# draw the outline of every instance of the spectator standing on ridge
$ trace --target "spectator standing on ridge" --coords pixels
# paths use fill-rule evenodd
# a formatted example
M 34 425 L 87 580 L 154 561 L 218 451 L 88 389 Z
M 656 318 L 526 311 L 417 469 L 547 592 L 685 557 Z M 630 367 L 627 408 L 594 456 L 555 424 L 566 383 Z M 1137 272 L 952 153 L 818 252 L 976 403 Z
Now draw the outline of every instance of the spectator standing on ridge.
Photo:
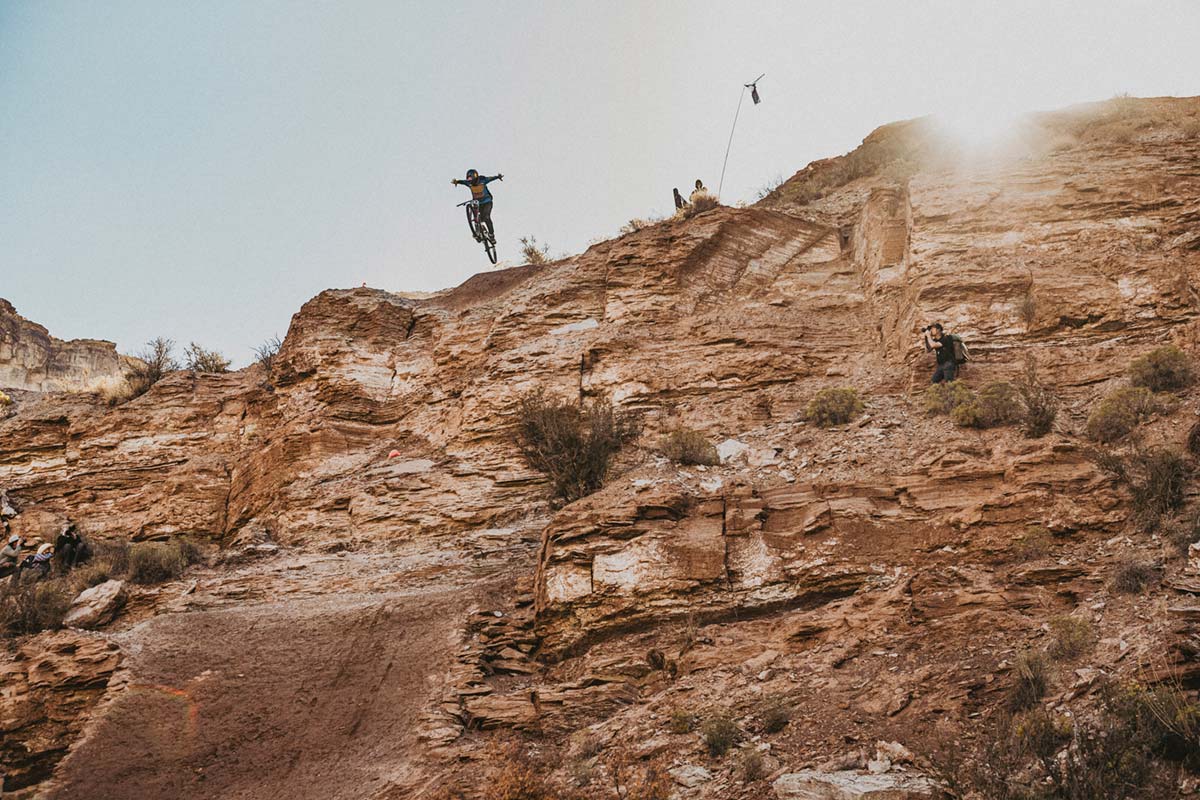
M 707 189 L 703 184 L 701 179 L 696 179 L 695 184 L 695 188 L 689 197 L 689 202 L 694 202 L 697 195 L 709 193 Z
M 937 365 L 931 379 L 932 384 L 955 381 L 959 366 L 967 361 L 966 349 L 959 336 L 945 333 L 943 325 L 938 321 L 921 329 L 926 352 L 935 352 Z
M 677 187 L 673 189 L 674 201 L 676 210 L 680 210 L 685 206 L 685 202 Z

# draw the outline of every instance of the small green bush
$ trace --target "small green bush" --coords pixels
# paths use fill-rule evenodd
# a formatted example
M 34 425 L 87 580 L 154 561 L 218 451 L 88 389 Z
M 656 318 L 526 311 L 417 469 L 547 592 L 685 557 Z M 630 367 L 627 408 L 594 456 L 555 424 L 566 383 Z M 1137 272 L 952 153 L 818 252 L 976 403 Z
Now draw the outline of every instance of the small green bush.
M 1129 369 L 1131 386 L 1144 387 L 1154 392 L 1185 388 L 1195 381 L 1195 373 L 1190 358 L 1176 346 L 1165 346 L 1156 349 L 1133 361 Z
M 129 560 L 129 578 L 132 582 L 140 584 L 151 584 L 164 582 L 179 577 L 188 565 L 187 559 L 178 542 L 139 542 L 130 547 Z
M 1051 642 L 1047 650 L 1049 656 L 1056 661 L 1067 661 L 1077 658 L 1091 647 L 1093 640 L 1093 632 L 1091 624 L 1086 620 L 1078 617 L 1066 616 L 1059 616 L 1050 620 Z
M 923 402 L 925 413 L 932 415 L 950 415 L 957 406 L 970 402 L 974 399 L 974 394 L 964 382 L 956 381 L 933 384 L 926 389 L 923 396 Z
M 635 415 L 617 409 L 608 401 L 597 401 L 589 405 L 576 404 L 553 400 L 538 390 L 519 399 L 515 434 L 517 443 L 529 466 L 549 476 L 556 496 L 570 502 L 592 493 L 602 486 L 612 461 L 622 446 L 636 438 L 640 432 Z
M 677 463 L 688 465 L 719 465 L 720 459 L 716 447 L 708 441 L 702 433 L 693 430 L 680 428 L 669 433 L 661 442 L 660 449 L 664 456 Z
M 5 591 L 0 592 L 0 629 L 10 635 L 31 634 L 44 630 L 54 630 L 60 628 L 76 594 L 74 587 L 65 579 L 47 579 L 37 580 L 23 575 L 23 581 L 14 587 L 4 586 Z
M 702 728 L 702 736 L 709 754 L 714 757 L 724 756 L 741 738 L 741 731 L 729 717 L 722 715 L 715 715 L 706 720 Z
M 1088 417 L 1085 432 L 1089 438 L 1102 443 L 1110 443 L 1124 438 L 1138 425 L 1159 411 L 1160 405 L 1148 389 L 1141 387 L 1120 387 L 1104 397 Z
M 1043 656 L 1035 652 L 1026 652 L 1016 658 L 1013 669 L 1014 678 L 1009 695 L 1009 707 L 1016 712 L 1035 707 L 1044 695 L 1048 687 L 1048 666 Z
M 865 409 L 856 389 L 842 387 L 821 389 L 808 404 L 805 418 L 821 427 L 829 427 L 850 422 Z
M 1012 423 L 1018 420 L 1021 414 L 1020 397 L 1016 386 L 1011 383 L 999 381 L 986 384 L 972 400 L 956 406 L 951 413 L 951 417 L 957 425 L 964 427 L 981 428 L 990 428 Z

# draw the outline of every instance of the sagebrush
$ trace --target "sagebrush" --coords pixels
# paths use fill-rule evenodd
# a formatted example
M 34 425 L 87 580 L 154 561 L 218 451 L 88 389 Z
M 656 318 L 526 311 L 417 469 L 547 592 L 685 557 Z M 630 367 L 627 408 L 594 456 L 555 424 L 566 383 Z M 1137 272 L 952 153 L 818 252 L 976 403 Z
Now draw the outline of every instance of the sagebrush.
M 658 447 L 664 456 L 677 463 L 688 465 L 719 465 L 720 458 L 716 448 L 701 432 L 684 428 L 678 428 L 667 434 Z
M 806 419 L 821 427 L 828 427 L 850 422 L 864 411 L 864 406 L 856 389 L 841 387 L 832 387 L 818 391 L 809 403 L 806 410 Z
M 550 479 L 555 496 L 571 501 L 590 494 L 602 486 L 612 461 L 622 446 L 636 439 L 641 430 L 637 416 L 617 408 L 607 401 L 598 400 L 588 404 L 566 402 L 550 398 L 539 390 L 519 398 L 515 431 L 516 443 L 530 466 L 546 475 Z
M 1129 368 L 1130 384 L 1136 387 L 1144 387 L 1154 392 L 1184 388 L 1195 382 L 1195 372 L 1190 357 L 1176 346 L 1170 345 L 1157 348 L 1133 361 Z
M 1093 410 L 1087 419 L 1085 432 L 1088 437 L 1101 443 L 1112 443 L 1124 438 L 1143 422 L 1149 419 L 1160 410 L 1160 404 L 1148 388 L 1126 386 L 1114 390 L 1105 396 Z

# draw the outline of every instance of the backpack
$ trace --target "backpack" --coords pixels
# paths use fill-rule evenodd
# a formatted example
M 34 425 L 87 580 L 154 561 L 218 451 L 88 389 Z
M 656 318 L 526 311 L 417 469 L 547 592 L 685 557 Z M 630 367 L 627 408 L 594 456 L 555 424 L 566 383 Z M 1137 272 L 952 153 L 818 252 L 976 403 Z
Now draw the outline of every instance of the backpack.
M 959 336 L 951 334 L 948 338 L 950 339 L 954 352 L 954 359 L 956 364 L 961 365 L 966 364 L 970 359 L 970 354 L 967 346 Z

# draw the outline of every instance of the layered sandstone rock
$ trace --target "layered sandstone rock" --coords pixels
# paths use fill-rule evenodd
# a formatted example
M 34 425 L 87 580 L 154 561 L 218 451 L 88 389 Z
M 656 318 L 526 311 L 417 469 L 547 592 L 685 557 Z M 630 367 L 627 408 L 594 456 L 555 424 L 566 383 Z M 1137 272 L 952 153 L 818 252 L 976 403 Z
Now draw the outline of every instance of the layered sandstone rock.
M 1200 252 L 1191 231 L 1200 215 L 1200 140 L 1163 120 L 1200 116 L 1200 102 L 1148 101 L 1148 124 L 1130 139 L 1100 138 L 1087 126 L 1069 140 L 980 155 L 949 151 L 920 125 L 888 126 L 864 146 L 914 159 L 903 169 L 846 167 L 837 159 L 811 165 L 760 204 L 661 222 L 558 262 L 481 274 L 455 289 L 419 300 L 368 288 L 324 291 L 298 311 L 270 374 L 258 366 L 232 375 L 171 374 L 145 395 L 113 410 L 77 396 L 24 404 L 0 426 L 0 478 L 23 510 L 13 524 L 49 530 L 69 516 L 92 537 L 160 538 L 187 532 L 230 545 L 296 552 L 396 551 L 395 559 L 355 561 L 354 570 L 229 560 L 234 573 L 206 575 L 201 593 L 228 615 L 239 602 L 284 630 L 289 611 L 271 603 L 283 589 L 308 603 L 350 592 L 362 601 L 349 616 L 420 618 L 423 593 L 453 575 L 437 603 L 442 636 L 421 639 L 430 656 L 418 750 L 368 755 L 395 779 L 372 796 L 409 798 L 483 752 L 478 730 L 513 728 L 559 740 L 574 732 L 636 749 L 640 758 L 705 759 L 695 737 L 665 730 L 674 708 L 722 709 L 750 732 L 770 697 L 788 697 L 801 720 L 765 756 L 788 775 L 855 740 L 895 739 L 914 749 L 944 719 L 964 720 L 998 705 L 1015 653 L 1041 644 L 1046 619 L 1084 613 L 1098 632 L 1094 669 L 1137 669 L 1168 652 L 1174 666 L 1189 659 L 1154 600 L 1113 597 L 1106 588 L 1113 563 L 1131 557 L 1175 558 L 1128 524 L 1124 493 L 1094 466 L 1080 432 L 1089 407 L 1146 348 L 1170 341 L 1194 351 Z M 536 388 L 567 399 L 607 398 L 643 419 L 643 440 L 625 453 L 603 491 L 553 510 L 542 478 L 523 463 L 509 433 L 520 395 Z M 931 367 L 914 340 L 921 324 L 938 319 L 968 340 L 976 357 L 963 376 L 972 385 L 1015 375 L 1031 355 L 1063 404 L 1055 432 L 1031 441 L 1012 428 L 976 432 L 924 414 L 919 397 Z M 803 419 L 808 400 L 829 385 L 858 388 L 867 410 L 851 424 L 820 430 Z M 680 467 L 655 452 L 660 435 L 680 426 L 724 443 L 721 466 Z M 1191 390 L 1142 432 L 1147 441 L 1182 442 L 1197 396 Z M 750 796 L 729 767 L 710 763 L 712 778 L 690 787 L 702 797 Z M 183 614 L 194 602 L 178 596 L 133 600 L 137 613 Z M 224 642 L 212 644 L 222 655 L 221 682 L 255 670 Z M 140 653 L 183 635 L 167 624 L 138 633 Z M 321 786 L 324 796 L 363 796 L 359 788 Z M 366 640 L 389 627 L 373 621 L 354 628 Z M 1020 550 L 1033 528 L 1046 538 L 1040 550 Z M 1092 683 L 1067 684 L 1060 698 L 1083 697 Z M 233 786 L 259 797 L 250 777 L 226 776 Z M 213 616 L 201 630 L 230 630 L 231 618 Z M 461 777 L 477 791 L 478 766 L 466 766 Z M 97 739 L 89 752 L 116 764 Z
M 118 354 L 113 343 L 99 340 L 83 339 L 64 341 L 51 336 L 45 328 L 20 316 L 10 302 L 0 297 L 0 388 L 42 392 L 52 392 L 88 390 L 120 380 L 126 370 L 128 359 Z

